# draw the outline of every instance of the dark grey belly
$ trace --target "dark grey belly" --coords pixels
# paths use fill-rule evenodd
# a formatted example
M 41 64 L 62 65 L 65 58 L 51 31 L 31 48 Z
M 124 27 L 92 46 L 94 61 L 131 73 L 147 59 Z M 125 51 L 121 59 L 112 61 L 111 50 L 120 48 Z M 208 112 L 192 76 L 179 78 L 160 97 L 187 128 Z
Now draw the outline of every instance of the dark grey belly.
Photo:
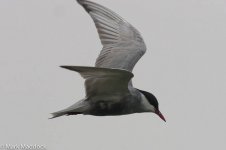
M 131 107 L 128 106 L 128 103 L 124 102 L 117 103 L 113 103 L 104 101 L 100 102 L 99 102 L 92 105 L 92 108 L 89 113 L 90 115 L 99 116 L 107 116 L 124 115 L 134 113 L 131 108 Z

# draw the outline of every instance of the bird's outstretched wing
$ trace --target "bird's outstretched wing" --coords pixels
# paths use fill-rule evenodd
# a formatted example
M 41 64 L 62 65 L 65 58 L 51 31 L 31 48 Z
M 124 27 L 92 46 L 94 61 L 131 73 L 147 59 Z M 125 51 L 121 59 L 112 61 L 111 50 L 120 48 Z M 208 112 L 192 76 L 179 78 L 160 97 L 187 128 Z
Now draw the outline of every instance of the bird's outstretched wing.
M 115 69 L 103 68 L 90 67 L 74 66 L 60 66 L 63 68 L 78 72 L 85 80 L 86 96 L 88 97 L 98 95 L 114 94 L 127 93 L 128 91 L 128 84 L 131 79 L 133 76 L 133 74 L 131 72 L 124 70 Z
M 105 7 L 90 1 L 86 0 L 77 0 L 79 4 L 81 4 L 90 15 L 94 21 L 99 34 L 100 39 L 103 46 L 102 50 L 96 61 L 96 67 L 124 69 L 132 72 L 135 65 L 145 52 L 146 48 L 145 44 L 139 32 L 131 25 L 117 14 Z

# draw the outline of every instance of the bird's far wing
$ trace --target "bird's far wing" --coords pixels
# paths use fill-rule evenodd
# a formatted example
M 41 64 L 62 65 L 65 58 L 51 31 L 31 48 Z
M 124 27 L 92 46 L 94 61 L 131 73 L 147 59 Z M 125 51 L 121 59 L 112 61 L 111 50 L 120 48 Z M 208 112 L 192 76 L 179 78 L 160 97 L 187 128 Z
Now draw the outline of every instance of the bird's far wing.
M 74 66 L 60 66 L 63 68 L 78 72 L 86 81 L 85 80 L 86 95 L 87 97 L 96 95 L 100 95 L 125 93 L 128 92 L 128 84 L 131 79 L 133 76 L 133 74 L 131 72 L 124 70 L 115 69 L 103 68 L 90 67 Z
M 99 56 L 96 61 L 96 67 L 110 68 L 123 69 L 130 71 L 132 71 L 135 65 L 145 52 L 146 48 L 145 44 L 139 32 L 131 25 L 117 14 L 105 7 L 90 1 L 86 0 L 77 0 L 85 9 L 90 15 L 94 21 L 99 34 L 100 39 L 103 46 L 103 48 Z

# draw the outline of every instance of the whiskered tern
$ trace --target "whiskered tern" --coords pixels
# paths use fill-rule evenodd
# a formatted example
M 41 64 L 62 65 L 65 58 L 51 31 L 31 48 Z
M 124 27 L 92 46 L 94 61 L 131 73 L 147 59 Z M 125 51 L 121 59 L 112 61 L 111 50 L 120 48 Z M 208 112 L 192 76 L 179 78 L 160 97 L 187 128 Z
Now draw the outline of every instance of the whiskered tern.
M 121 17 L 109 9 L 96 3 L 86 0 L 76 0 L 86 10 L 93 20 L 97 29 L 103 47 L 96 61 L 95 67 L 73 66 L 60 66 L 63 68 L 78 72 L 85 80 L 85 85 L 86 97 L 73 105 L 63 110 L 51 114 L 53 119 L 64 115 L 76 115 L 81 114 L 99 116 L 109 116 L 126 115 L 136 113 L 151 112 L 157 114 L 162 120 L 166 121 L 160 111 L 158 102 L 155 96 L 150 93 L 133 87 L 132 82 L 133 75 L 132 71 L 135 65 L 144 54 L 146 51 L 146 47 L 142 37 L 137 29 L 136 29 L 129 23 Z

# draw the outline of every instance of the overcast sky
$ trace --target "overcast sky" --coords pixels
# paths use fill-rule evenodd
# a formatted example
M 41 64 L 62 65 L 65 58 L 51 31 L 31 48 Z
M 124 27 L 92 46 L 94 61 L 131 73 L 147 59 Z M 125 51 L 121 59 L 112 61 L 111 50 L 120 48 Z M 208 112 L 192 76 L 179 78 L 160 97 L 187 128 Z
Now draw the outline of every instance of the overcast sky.
M 82 8 L 73 0 L 0 0 L 0 7 L 0 119 L 0 144 L 36 144 L 43 145 L 49 150 L 138 150 L 182 150 L 201 149 L 210 150 L 217 149 L 221 150 L 226 149 L 225 141 L 226 137 L 226 98 L 225 94 L 226 86 L 226 0 L 220 0 L 122 0 L 94 0 L 113 10 L 135 26 L 142 34 L 147 46 L 147 52 L 134 69 L 135 76 L 133 80 L 135 87 L 151 92 L 159 99 L 160 109 L 167 119 L 166 124 L 155 115 L 150 113 L 115 117 L 97 117 L 80 115 L 69 117 L 63 117 L 52 120 L 48 120 L 50 113 L 67 107 L 84 97 L 83 79 L 76 73 L 59 68 L 60 65 L 82 65 L 93 66 L 96 58 L 102 47 L 99 40 L 95 27 L 91 19 Z

